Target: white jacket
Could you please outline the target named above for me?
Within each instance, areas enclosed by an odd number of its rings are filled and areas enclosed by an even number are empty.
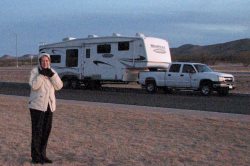
[[[47,111],[48,103],[50,107],[52,112],[56,110],[56,105],[55,90],[60,90],[63,86],[63,84],[60,78],[55,70],[51,69],[55,74],[50,78],[47,77],[43,75],[39,74],[38,67],[32,69],[30,77],[29,84],[31,87],[30,97],[29,102],[29,108],[38,110],[43,111]]]

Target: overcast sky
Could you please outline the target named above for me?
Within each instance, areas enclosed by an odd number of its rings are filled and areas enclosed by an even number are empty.
[[[17,48],[18,56],[30,53],[34,54],[38,53],[38,47],[39,43],[44,42],[49,43],[61,41],[64,37],[72,37],[81,38],[86,37],[90,34],[95,34],[99,36],[109,36],[114,32],[129,36],[133,36],[138,32],[144,33],[147,36],[159,37],[167,40],[171,47],[176,47],[186,44],[193,44],[202,45],[215,44],[245,38],[250,38],[250,0],[213,0],[209,1],[201,0],[0,0],[0,56],[5,54],[16,55],[16,36],[18,43]]]

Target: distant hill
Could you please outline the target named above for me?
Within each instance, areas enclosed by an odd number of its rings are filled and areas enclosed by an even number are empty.
[[[28,60],[29,58],[29,61],[31,57],[35,58],[38,56],[34,54],[26,54],[17,58],[20,60]],[[8,55],[4,55],[0,57],[0,60],[5,60],[10,59],[8,60],[16,59],[16,56]]]
[[[26,54],[18,58],[21,60],[25,60],[37,57],[37,55],[31,54]]]
[[[243,39],[239,40],[223,43],[211,45],[203,46],[188,44],[183,45],[177,48],[171,48],[171,51],[172,55],[176,56],[181,55],[189,55],[204,54],[209,54],[214,56],[218,55],[222,56],[221,55],[225,56],[234,55],[242,52],[249,51],[250,51],[250,39]]]
[[[25,55],[18,57],[18,62],[16,56],[8,55],[4,55],[1,57],[0,58],[0,67],[12,66],[16,66],[18,63],[18,66],[25,66],[33,64],[33,65],[37,64],[37,55],[31,54],[25,54]],[[33,57],[32,59],[30,58]]]
[[[9,60],[14,59],[14,57],[10,55],[2,55],[4,56],[0,57],[0,61],[1,60],[11,59]]]
[[[217,44],[211,45],[203,46],[188,44],[183,45],[177,48],[171,48],[171,53],[172,57],[174,60],[185,61],[197,61],[201,62],[214,61],[225,61],[238,62],[241,60],[247,59],[249,62],[250,56],[250,39],[240,39],[242,40],[237,40],[224,43]]]

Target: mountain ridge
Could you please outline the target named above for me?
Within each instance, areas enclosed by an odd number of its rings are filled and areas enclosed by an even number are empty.
[[[246,39],[241,39],[227,42],[223,43],[208,45],[202,46],[198,45],[186,44],[176,48],[170,48],[172,56],[182,56],[199,55],[203,55],[205,54],[213,56],[230,56],[244,52],[249,52],[250,54],[250,38],[244,38]]]

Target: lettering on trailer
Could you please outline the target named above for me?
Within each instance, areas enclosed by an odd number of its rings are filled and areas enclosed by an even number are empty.
[[[114,56],[113,54],[103,54],[102,56],[105,58],[110,58]]]
[[[163,54],[167,53],[166,52],[165,46],[152,44],[150,45],[152,49],[153,47],[153,51],[157,53]]]

